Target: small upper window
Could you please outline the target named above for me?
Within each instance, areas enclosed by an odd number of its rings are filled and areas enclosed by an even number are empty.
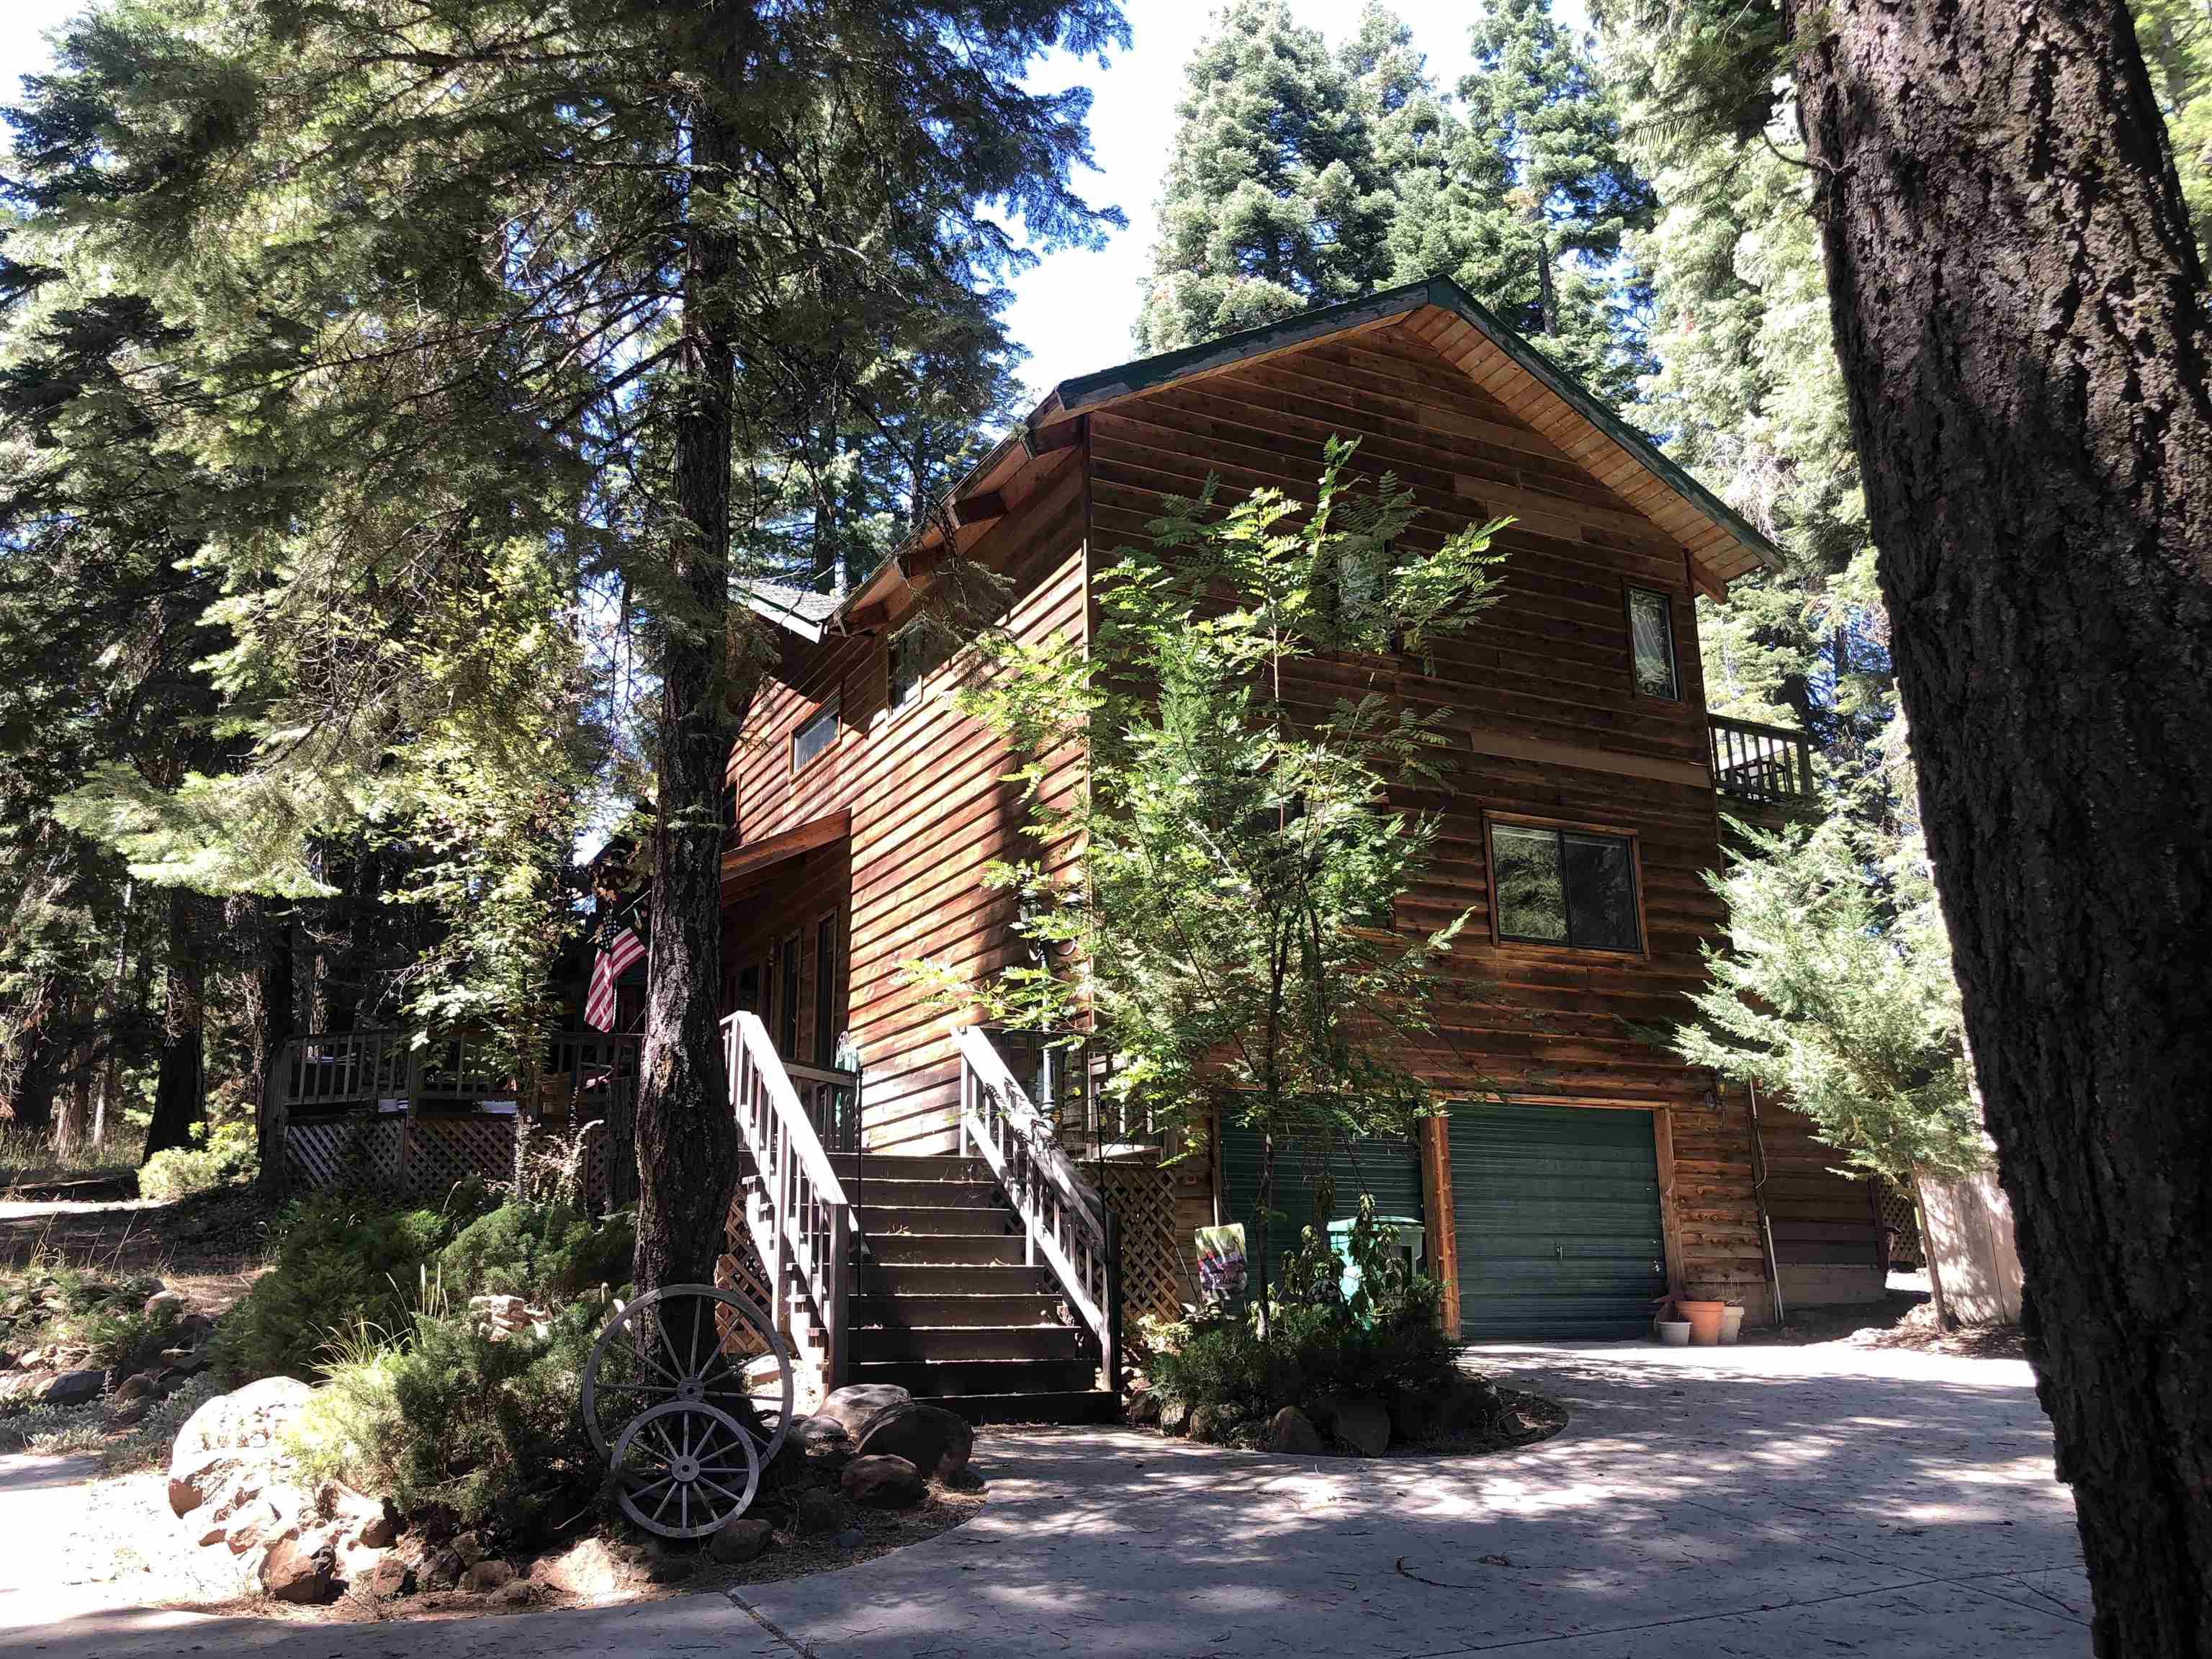
[[[915,623],[893,636],[888,647],[889,708],[894,712],[907,707],[919,697],[926,675],[937,665],[938,656],[927,623]]]
[[[1644,695],[1679,701],[1680,696],[1670,600],[1664,592],[1633,588],[1628,590],[1629,617],[1636,689]]]
[[[1492,825],[1493,902],[1498,936],[1504,939],[1630,951],[1640,949],[1633,853],[1627,837],[1503,823]]]
[[[793,769],[794,773],[802,769],[832,745],[837,729],[837,711],[834,702],[795,729],[791,738]]]

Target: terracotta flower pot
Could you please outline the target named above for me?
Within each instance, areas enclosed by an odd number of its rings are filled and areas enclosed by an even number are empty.
[[[1686,1300],[1677,1302],[1677,1311],[1690,1325],[1690,1345],[1694,1346],[1718,1346],[1726,1304],[1720,1301]]]

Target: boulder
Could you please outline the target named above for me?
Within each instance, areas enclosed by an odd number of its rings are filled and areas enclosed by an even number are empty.
[[[1382,1455],[1390,1445],[1391,1429],[1389,1414],[1379,1400],[1364,1395],[1345,1397],[1337,1402],[1334,1427],[1335,1437],[1360,1455],[1371,1457]]]
[[[799,1533],[817,1535],[835,1533],[843,1525],[844,1506],[836,1493],[823,1488],[811,1487],[800,1490],[794,1498],[793,1506],[794,1527]]]
[[[216,1449],[237,1449],[271,1445],[305,1406],[313,1392],[307,1384],[289,1376],[270,1376],[205,1402],[186,1422],[173,1446],[172,1464]]]
[[[335,1589],[335,1538],[326,1528],[304,1533],[295,1528],[284,1530],[270,1542],[259,1567],[258,1578],[264,1593],[279,1601],[299,1603],[318,1603],[330,1599]]]
[[[926,1477],[951,1481],[966,1469],[974,1445],[974,1431],[965,1419],[939,1407],[910,1400],[880,1413],[858,1437],[855,1453],[859,1458],[885,1455],[902,1457]]]
[[[903,1457],[889,1455],[862,1455],[843,1470],[840,1485],[846,1497],[857,1504],[882,1508],[902,1508],[916,1504],[926,1496],[926,1483],[915,1464]]]
[[[1187,1427],[1189,1437],[1207,1443],[1224,1443],[1231,1424],[1230,1417],[1218,1407],[1208,1402],[1202,1402],[1190,1408]]]
[[[1156,1425],[1160,1421],[1161,1402],[1159,1397],[1149,1389],[1131,1395],[1125,1413],[1127,1422],[1139,1426]]]
[[[356,1540],[362,1547],[379,1550],[391,1548],[397,1540],[398,1524],[388,1508],[380,1508],[379,1512],[362,1522]]]
[[[100,1370],[78,1370],[62,1373],[47,1384],[41,1395],[42,1403],[53,1406],[70,1407],[85,1404],[100,1398],[105,1386],[106,1373]]]
[[[164,1289],[156,1291],[147,1297],[143,1305],[143,1311],[149,1316],[156,1316],[166,1310],[179,1318],[190,1311],[190,1304],[185,1296],[174,1291]]]
[[[910,1402],[912,1396],[905,1388],[889,1384],[853,1384],[831,1391],[815,1417],[838,1424],[851,1438],[859,1439],[874,1416],[893,1407]]]
[[[1285,1406],[1273,1415],[1263,1432],[1260,1443],[1263,1450],[1279,1454],[1306,1456],[1321,1455],[1323,1448],[1320,1434],[1305,1413],[1294,1406]]]
[[[465,1567],[472,1567],[484,1559],[486,1552],[479,1536],[474,1530],[460,1532],[451,1540],[451,1547]]]
[[[714,1535],[708,1548],[714,1561],[726,1565],[741,1565],[757,1559],[768,1547],[773,1533],[769,1522],[756,1518],[738,1516],[725,1523]]]
[[[424,1587],[431,1590],[450,1589],[458,1584],[463,1573],[467,1570],[458,1555],[449,1547],[434,1549],[423,1559],[420,1570],[420,1576]]]
[[[595,1537],[584,1539],[561,1554],[540,1561],[535,1570],[535,1578],[550,1589],[586,1601],[611,1597],[622,1587],[627,1575],[624,1565],[605,1540]]]
[[[840,1532],[836,1536],[836,1542],[840,1548],[849,1552],[860,1548],[865,1541],[865,1533],[860,1528],[850,1528]]]
[[[126,1378],[116,1387],[112,1397],[117,1403],[128,1405],[158,1393],[161,1388],[161,1376],[159,1371],[148,1370],[138,1372]]]
[[[1191,1417],[1191,1407],[1187,1401],[1173,1399],[1164,1399],[1161,1402],[1158,1424],[1163,1434],[1172,1436],[1181,1436],[1188,1429]]]
[[[468,1568],[463,1582],[465,1589],[472,1594],[487,1595],[502,1589],[515,1580],[514,1568],[505,1560],[495,1558],[486,1558],[478,1560]]]
[[[796,1443],[807,1451],[849,1445],[853,1437],[842,1423],[824,1416],[799,1416],[789,1425],[786,1443]]]
[[[215,1502],[222,1495],[257,1496],[267,1476],[268,1460],[258,1454],[216,1449],[184,1462],[173,1462],[168,1474],[168,1499],[173,1513],[181,1518]]]
[[[495,1598],[501,1605],[509,1607],[521,1607],[528,1605],[537,1599],[538,1587],[529,1581],[519,1578],[509,1583],[496,1592]]]
[[[1496,1424],[1503,1407],[1495,1385],[1486,1378],[1456,1370],[1445,1386],[1439,1404],[1439,1429],[1447,1434],[1486,1431]]]
[[[197,1350],[185,1347],[175,1347],[161,1350],[161,1360],[171,1376],[181,1379],[196,1376],[209,1370],[211,1363]]]
[[[397,1554],[385,1553],[359,1580],[370,1595],[383,1600],[395,1599],[412,1592],[416,1583],[416,1570]]]

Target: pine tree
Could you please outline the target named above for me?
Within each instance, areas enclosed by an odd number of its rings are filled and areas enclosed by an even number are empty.
[[[2132,7],[2136,33],[2164,111],[2173,159],[2201,258],[2212,258],[2212,8],[2203,0],[2136,0]]]
[[[1550,0],[1489,0],[1489,9],[1470,29],[1475,66],[1458,84],[1465,125],[1458,139],[1457,185],[1428,217],[1405,216],[1397,264],[1401,276],[1444,271],[1609,402],[1625,403],[1644,362],[1632,325],[1643,294],[1618,268],[1626,236],[1650,224],[1656,198],[1623,145],[1618,100],[1595,64],[1592,50],[1551,16]]]
[[[1237,0],[1187,66],[1176,135],[1158,206],[1159,229],[1134,340],[1141,354],[1164,351],[1272,322],[1305,308],[1357,296],[1385,280],[1390,200],[1352,76],[1331,56],[1321,34],[1294,21],[1285,0]]]
[[[711,1278],[736,1163],[717,1020],[722,775],[729,738],[762,674],[763,642],[730,599],[750,527],[732,516],[732,467],[741,437],[814,454],[860,423],[868,367],[901,345],[905,319],[964,310],[1012,256],[984,203],[1012,210],[1044,244],[1093,237],[1097,220],[1069,190],[1088,94],[1025,91],[1024,68],[1054,43],[1089,54],[1127,36],[1110,0],[758,8],[732,0],[592,0],[552,15],[506,0],[414,5],[250,0],[210,33],[191,0],[155,0],[79,24],[18,125],[34,216],[182,331],[161,439],[212,478],[182,516],[225,585],[211,618],[233,635],[212,671],[251,750],[238,775],[191,775],[166,793],[113,779],[108,830],[193,877],[317,891],[309,854],[323,830],[357,823],[392,791],[428,799],[421,733],[442,726],[498,767],[512,695],[453,672],[459,620],[518,548],[561,585],[617,586],[640,617],[651,671],[651,970],[637,1138],[641,1170],[638,1282]]]

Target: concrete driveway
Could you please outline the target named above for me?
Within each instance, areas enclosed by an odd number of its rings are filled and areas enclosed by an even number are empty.
[[[968,1527],[843,1572],[637,1606],[444,1622],[322,1626],[173,1613],[92,1613],[34,1629],[0,1629],[0,1650],[112,1659],[196,1653],[350,1659],[553,1659],[580,1655],[723,1655],[769,1659],[965,1659],[1027,1655],[1411,1658],[1504,1651],[1541,1659],[1866,1654],[1893,1659],[2030,1659],[2089,1654],[2087,1593],[2069,1495],[2051,1480],[2051,1438],[2023,1364],[1821,1346],[1793,1349],[1483,1351],[1482,1368],[1564,1399],[1574,1419],[1559,1437],[1510,1457],[1457,1461],[1311,1462],[1223,1452],[1128,1431],[1054,1431],[990,1436],[976,1449],[992,1501]]]

